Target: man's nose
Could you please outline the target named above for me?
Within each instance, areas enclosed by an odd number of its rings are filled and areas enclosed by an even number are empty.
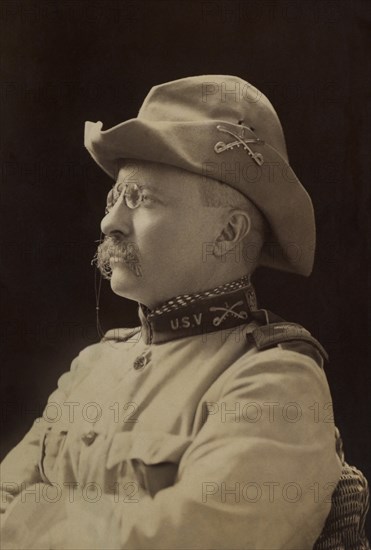
[[[114,232],[120,232],[124,234],[129,234],[130,230],[130,209],[125,205],[124,200],[120,197],[115,204],[110,210],[104,217],[101,222],[101,230],[103,234],[108,235]]]

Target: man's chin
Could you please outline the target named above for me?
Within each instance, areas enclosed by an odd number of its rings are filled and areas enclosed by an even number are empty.
[[[135,294],[138,289],[139,278],[126,264],[121,264],[113,267],[110,282],[111,288],[114,293],[120,296],[130,299],[135,299],[132,294]]]

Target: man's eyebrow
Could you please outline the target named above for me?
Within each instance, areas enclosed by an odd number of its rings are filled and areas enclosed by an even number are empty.
[[[119,186],[123,186],[130,183],[136,183],[140,189],[144,190],[148,190],[152,193],[160,196],[164,196],[164,194],[160,189],[149,182],[139,182],[132,180],[125,181],[125,179],[118,179],[114,185],[113,187],[117,189]]]

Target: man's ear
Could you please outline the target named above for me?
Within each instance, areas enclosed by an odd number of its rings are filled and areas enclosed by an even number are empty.
[[[214,249],[214,254],[219,257],[235,247],[238,243],[242,243],[244,239],[249,233],[251,230],[251,219],[249,214],[246,210],[238,209],[232,209],[229,213],[224,226],[218,237],[216,239]]]

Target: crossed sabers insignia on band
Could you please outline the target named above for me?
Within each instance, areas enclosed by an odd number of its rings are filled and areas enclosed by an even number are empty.
[[[247,144],[252,143],[260,144],[264,145],[265,141],[258,138],[254,139],[244,139],[242,133],[242,138],[238,135],[221,125],[218,125],[217,128],[219,131],[227,133],[234,137],[236,140],[227,144],[221,141],[215,144],[214,149],[216,153],[221,153],[228,149],[232,149],[236,146],[238,148],[241,144],[247,152],[250,157],[260,166],[264,163],[264,158],[262,154],[254,152]]]
[[[225,307],[217,307],[213,306],[209,308],[209,311],[223,311],[224,313],[219,317],[215,317],[213,320],[213,326],[219,326],[230,313],[236,318],[243,319],[247,319],[248,315],[246,311],[241,311],[238,313],[233,309],[243,304],[243,300],[237,302],[230,307],[229,307],[227,302],[225,302]]]

